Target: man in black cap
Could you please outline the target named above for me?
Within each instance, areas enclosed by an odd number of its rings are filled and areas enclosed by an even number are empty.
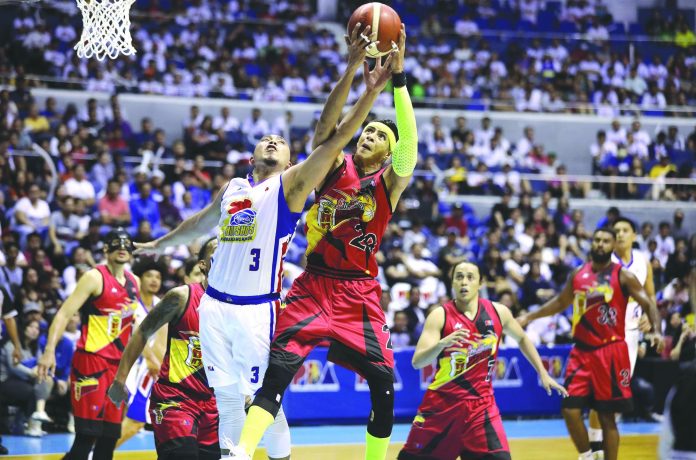
[[[122,227],[108,232],[104,240],[104,249],[106,264],[91,269],[81,277],[74,291],[64,302],[56,315],[50,328],[44,353],[39,359],[38,368],[39,381],[51,377],[54,373],[56,365],[55,349],[70,319],[79,311],[81,318],[81,333],[72,362],[71,377],[71,400],[76,434],[70,451],[64,458],[72,460],[86,460],[94,447],[94,459],[111,459],[116,443],[121,434],[122,409],[114,405],[106,396],[107,389],[114,378],[121,358],[122,352],[131,336],[133,319],[139,297],[139,279],[124,268],[131,259],[133,244],[130,236]]]

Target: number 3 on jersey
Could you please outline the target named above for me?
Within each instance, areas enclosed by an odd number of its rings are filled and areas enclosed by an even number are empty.
[[[260,250],[259,248],[255,248],[250,251],[252,258],[252,262],[249,267],[250,272],[251,271],[258,271],[259,269],[260,255]]]

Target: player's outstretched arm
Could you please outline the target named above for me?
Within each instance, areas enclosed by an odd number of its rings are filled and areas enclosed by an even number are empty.
[[[566,389],[552,378],[550,376],[545,368],[536,348],[526,334],[520,325],[514,318],[508,307],[498,303],[493,303],[500,317],[504,333],[508,335],[518,342],[520,350],[532,365],[538,374],[542,384],[549,395],[555,390],[562,396],[568,396]]]
[[[136,248],[133,255],[148,254],[161,255],[166,248],[183,244],[187,245],[197,238],[207,233],[217,225],[220,214],[220,207],[225,188],[221,188],[218,192],[214,200],[200,211],[194,214],[185,220],[174,229],[165,235],[153,241],[145,243],[133,243]]]
[[[651,324],[653,331],[650,335],[651,344],[656,347],[657,351],[661,352],[664,347],[664,342],[661,333],[659,315],[655,302],[649,297],[644,288],[634,274],[625,269],[621,269],[620,274],[620,284],[625,287],[628,293],[644,310],[647,314]]]
[[[393,52],[383,64],[377,59],[374,69],[370,72],[366,61],[364,65],[366,90],[343,119],[333,135],[315,149],[313,153],[303,162],[290,168],[283,173],[284,193],[289,207],[292,212],[302,212],[307,197],[325,178],[338,156],[364,121],[378,96],[386,84],[390,76],[391,61],[393,57]]]
[[[124,350],[115,378],[108,391],[108,396],[117,407],[129,396],[124,384],[134,363],[142,353],[149,338],[164,326],[182,314],[186,305],[189,293],[189,286],[180,286],[169,291],[154,307],[135,331]]]
[[[318,121],[312,141],[312,150],[313,150],[330,138],[336,129],[339,118],[346,103],[347,99],[355,74],[362,64],[366,55],[366,47],[369,43],[370,25],[366,26],[362,34],[359,33],[361,24],[357,23],[351,33],[350,37],[346,35],[345,37],[348,48],[348,59],[347,66],[343,74],[330,92]]]
[[[573,295],[572,281],[577,269],[571,273],[562,291],[544,304],[540,308],[533,312],[528,313],[517,318],[517,322],[524,328],[530,322],[536,319],[549,316],[552,316],[561,312],[567,308],[573,301]]]
[[[419,369],[431,364],[440,354],[445,349],[455,346],[461,346],[465,343],[474,343],[469,340],[470,331],[465,329],[461,329],[454,332],[443,338],[441,332],[445,322],[445,317],[444,308],[438,306],[430,313],[426,319],[423,332],[417,344],[412,361],[413,368]]]
[[[55,357],[55,347],[62,336],[69,321],[79,310],[90,297],[94,295],[99,295],[102,288],[102,280],[101,275],[95,268],[85,273],[78,282],[74,291],[63,303],[54,318],[49,330],[45,349],[38,361],[37,373],[39,381],[43,381],[48,377],[54,374],[56,364]]]
[[[410,182],[418,159],[418,142],[416,118],[406,84],[406,78],[404,72],[404,62],[406,35],[403,24],[399,40],[392,65],[396,122],[399,133],[399,138],[392,153],[392,163],[386,170],[384,176],[386,184],[390,194],[391,209],[396,209],[399,198]]]

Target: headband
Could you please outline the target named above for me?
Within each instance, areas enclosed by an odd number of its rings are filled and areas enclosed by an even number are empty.
[[[393,151],[396,145],[396,138],[394,133],[392,129],[387,125],[381,122],[377,121],[371,121],[365,128],[365,129],[371,126],[381,131],[385,132],[388,138],[389,142],[389,147],[390,151]]]

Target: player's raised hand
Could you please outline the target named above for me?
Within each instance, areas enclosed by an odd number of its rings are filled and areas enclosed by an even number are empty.
[[[566,389],[561,385],[546,372],[545,372],[540,376],[542,385],[546,391],[550,397],[554,389],[560,395],[564,397],[568,397],[568,393]]]
[[[380,57],[376,59],[374,68],[370,71],[367,61],[364,61],[364,81],[368,91],[381,91],[385,86],[391,77],[391,67],[393,58],[396,52],[392,51],[383,63]]]
[[[120,407],[122,403],[124,403],[127,398],[128,400],[128,392],[125,387],[124,383],[115,380],[108,389],[107,394],[109,398],[116,407]]]
[[[54,375],[55,371],[56,364],[55,353],[49,350],[45,350],[41,356],[38,361],[37,368],[37,377],[39,382],[43,382]]]
[[[365,59],[367,48],[370,43],[369,35],[372,27],[368,24],[362,32],[360,32],[361,23],[358,22],[352,31],[350,36],[346,35],[345,36],[346,43],[348,47],[348,67],[356,70]]]
[[[392,64],[392,73],[402,73],[404,70],[404,62],[405,50],[406,36],[405,27],[402,23],[400,35],[397,43],[392,41],[392,48],[395,50],[394,57]]]

